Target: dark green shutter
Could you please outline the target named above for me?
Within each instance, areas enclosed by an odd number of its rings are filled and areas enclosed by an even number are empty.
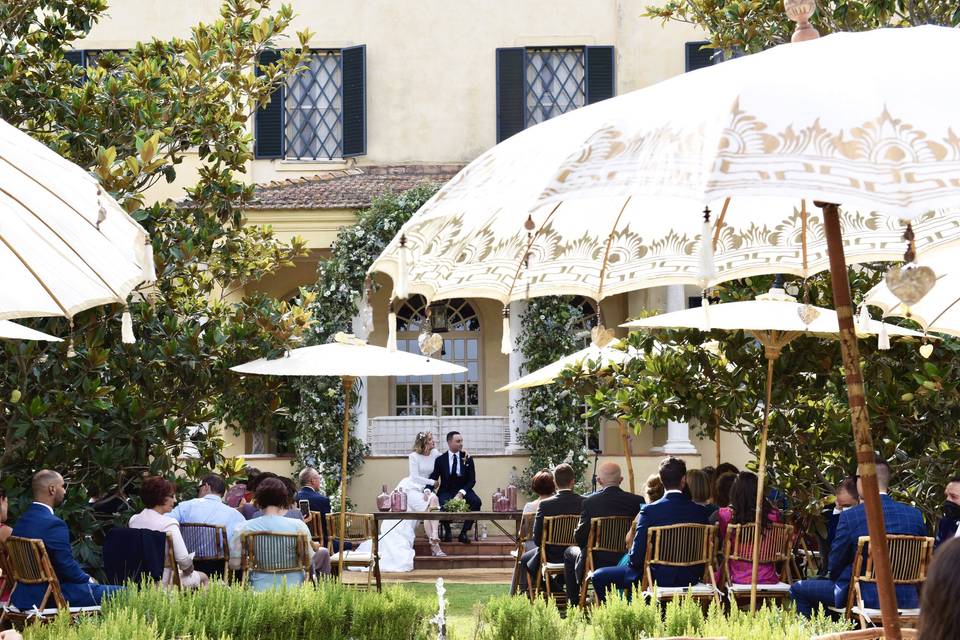
[[[525,103],[525,93],[524,72],[526,55],[524,48],[497,48],[496,53],[496,115],[497,139],[498,143],[525,129],[524,115]]]
[[[254,128],[255,142],[255,158],[283,158],[284,116],[285,94],[283,84],[274,91],[268,104],[257,109]],[[276,63],[280,58],[280,52],[271,50],[260,53],[259,64],[266,65]],[[258,76],[261,72],[258,65],[256,72]]]
[[[366,154],[367,142],[366,128],[365,45],[341,49],[342,79],[342,109],[343,134],[342,143],[343,157],[350,157]]]
[[[712,65],[716,62],[720,61],[720,56],[717,56],[717,49],[706,46],[710,43],[706,41],[685,42],[685,72],[691,71]]]
[[[587,46],[585,50],[585,104],[592,104],[612,97],[616,94],[615,85],[615,59],[614,46]]]

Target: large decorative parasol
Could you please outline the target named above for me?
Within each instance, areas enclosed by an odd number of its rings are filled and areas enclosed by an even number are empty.
[[[756,541],[761,530],[761,523],[766,465],[766,450],[775,363],[786,346],[800,335],[837,336],[840,331],[838,315],[835,311],[807,304],[798,303],[781,288],[775,286],[769,292],[752,301],[726,303],[697,309],[691,309],[663,314],[629,322],[621,325],[630,329],[675,328],[710,330],[742,330],[751,334],[763,345],[767,363],[766,392],[763,410],[763,425],[760,439],[755,520]],[[858,336],[876,333],[886,337],[892,335],[921,337],[920,333],[893,325],[868,320],[864,323],[855,322],[855,331]],[[760,545],[756,542],[753,547],[750,609],[755,611]]]
[[[607,335],[608,332],[594,328],[591,343],[588,347],[568,355],[523,376],[512,382],[497,389],[497,393],[517,389],[525,389],[554,383],[564,369],[569,367],[580,368],[594,364],[599,364],[605,368],[611,365],[621,364],[639,354],[634,353],[620,348],[621,342]],[[635,480],[629,440],[625,424],[621,421],[619,427],[626,461],[630,491],[635,493]]]
[[[0,320],[0,338],[19,340],[31,340],[42,341],[61,342],[62,339],[24,326],[16,323],[4,320]]]
[[[408,222],[370,269],[390,274],[397,298],[420,292],[429,299],[462,296],[486,296],[505,302],[538,295],[581,294],[598,300],[615,293],[664,284],[710,284],[758,273],[788,273],[805,276],[830,266],[858,459],[876,567],[885,633],[895,639],[900,633],[850,301],[847,262],[900,259],[900,229],[915,237],[920,254],[960,238],[960,146],[952,106],[960,101],[960,85],[944,82],[933,60],[960,57],[960,31],[932,26],[838,34],[803,43],[818,34],[808,25],[815,3],[788,0],[788,15],[801,26],[792,43],[677,77],[648,88],[585,107],[517,134],[468,165]]]
[[[904,304],[891,290],[890,286],[886,283],[879,284],[868,292],[862,304],[879,307],[885,316],[906,317],[916,322],[927,331],[944,333],[960,337],[960,245],[941,249],[924,254],[919,262],[921,267],[931,268],[935,276],[935,283],[922,299],[911,305]]]
[[[151,243],[144,229],[113,200],[85,170],[71,163],[18,129],[0,120],[0,270],[5,276],[4,285],[0,290],[0,320],[42,316],[62,316],[70,319],[79,312],[95,306],[114,303],[125,305],[128,297],[138,285],[155,280]],[[125,313],[123,337],[128,342],[133,340],[129,315]]]
[[[344,539],[345,527],[350,410],[350,395],[355,379],[370,376],[425,376],[461,373],[467,370],[463,367],[437,359],[371,345],[349,334],[337,333],[334,342],[291,350],[283,357],[272,359],[263,358],[230,368],[236,372],[246,374],[290,376],[335,376],[341,378],[344,394],[343,446],[341,472],[339,529],[340,539]],[[345,552],[342,548],[339,554],[339,572],[342,578],[342,568]]]

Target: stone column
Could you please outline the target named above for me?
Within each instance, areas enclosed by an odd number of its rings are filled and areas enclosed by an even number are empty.
[[[516,347],[516,343],[521,331],[521,315],[526,312],[527,305],[526,301],[510,302],[510,331],[514,346],[509,355],[508,373],[510,383],[522,376],[522,367],[525,361],[523,354]],[[522,394],[522,390],[510,390],[508,400],[509,424],[509,440],[506,453],[514,454],[524,450],[519,440],[522,427],[521,420],[517,406]]]
[[[663,453],[674,454],[680,454],[697,453],[697,449],[690,440],[688,423],[668,421],[667,428],[667,439],[662,449]],[[671,285],[666,288],[666,312],[678,311],[687,308],[687,300],[684,285]]]

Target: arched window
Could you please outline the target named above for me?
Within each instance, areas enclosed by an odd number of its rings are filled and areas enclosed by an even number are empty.
[[[393,379],[392,405],[394,415],[401,416],[429,415],[442,416],[470,416],[482,414],[481,397],[481,349],[482,343],[479,317],[472,305],[461,297],[447,301],[448,332],[443,333],[444,345],[440,356],[443,360],[461,365],[468,370],[464,373],[435,376],[398,376]],[[418,338],[426,319],[426,300],[421,296],[410,296],[397,311],[397,349],[420,354]]]

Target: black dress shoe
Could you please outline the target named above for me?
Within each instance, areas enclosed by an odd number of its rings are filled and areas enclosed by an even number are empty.
[[[473,542],[467,532],[461,532],[458,537],[458,542],[465,544],[469,544]]]
[[[440,537],[441,541],[449,543],[452,542],[452,535],[451,531],[449,527],[442,527],[440,533]]]

